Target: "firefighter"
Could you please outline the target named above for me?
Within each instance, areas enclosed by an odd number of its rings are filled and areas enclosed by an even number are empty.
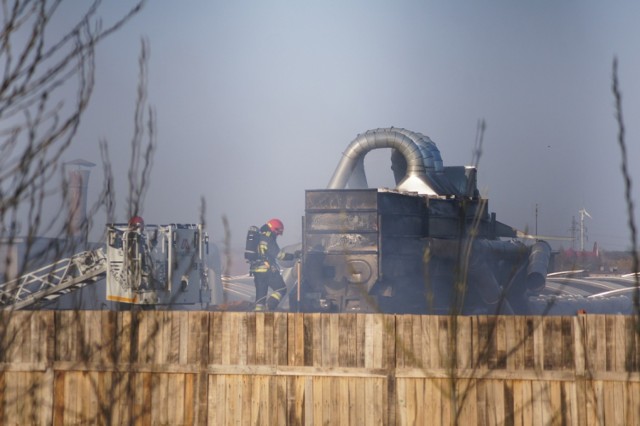
[[[128,230],[126,234],[127,250],[126,256],[129,267],[129,271],[131,275],[131,282],[133,282],[135,288],[146,290],[149,284],[150,266],[150,262],[148,258],[148,250],[146,238],[144,231],[144,221],[142,217],[138,216],[133,216],[128,223]]]
[[[284,224],[278,219],[271,219],[264,224],[260,229],[257,247],[257,259],[250,263],[250,273],[253,275],[256,292],[255,311],[274,310],[279,304],[281,300],[286,293],[286,285],[281,275],[278,260],[288,261],[296,259],[296,254],[287,253],[280,249],[276,240],[278,236],[282,235],[284,230]],[[268,298],[267,293],[269,286],[274,290]]]

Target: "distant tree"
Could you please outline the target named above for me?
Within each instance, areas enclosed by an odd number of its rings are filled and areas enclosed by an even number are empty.
[[[78,19],[70,24],[67,30],[57,35],[52,27],[62,20],[63,6],[70,6],[62,0],[14,1],[3,0],[1,4],[2,28],[0,32],[0,65],[3,71],[0,89],[0,237],[9,245],[20,234],[29,240],[44,231],[50,232],[63,210],[43,215],[47,199],[61,192],[51,188],[50,182],[58,177],[62,170],[61,158],[74,139],[83,115],[89,104],[94,86],[96,47],[107,37],[117,31],[142,9],[145,0],[136,1],[127,13],[105,27],[99,15],[101,0],[73,4],[74,11],[81,5],[85,8],[78,13]],[[68,230],[68,226],[62,226],[61,235]],[[75,98],[68,95],[75,92]]]

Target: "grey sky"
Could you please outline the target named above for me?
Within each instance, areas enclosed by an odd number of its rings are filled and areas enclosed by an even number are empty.
[[[97,85],[93,101],[67,159],[82,158],[99,163],[98,139],[108,139],[118,192],[118,220],[125,220],[126,178],[141,36],[150,41],[149,101],[158,114],[158,149],[143,215],[148,223],[197,222],[200,197],[206,198],[208,227],[214,242],[222,239],[222,214],[230,219],[233,246],[242,247],[246,227],[279,216],[286,224],[282,245],[299,241],[305,189],[325,188],[346,146],[357,134],[376,127],[402,127],[428,135],[437,143],[446,166],[471,164],[477,121],[485,118],[487,125],[479,168],[479,186],[500,221],[533,233],[537,203],[539,234],[568,236],[572,218],[585,207],[594,219],[587,219],[589,247],[597,240],[604,249],[618,250],[630,247],[611,90],[611,68],[614,55],[618,55],[635,201],[640,183],[638,133],[640,109],[640,52],[640,3],[632,1],[314,1],[175,2],[155,0],[123,30],[104,43],[98,53]],[[392,186],[388,152],[374,152],[365,160],[370,183],[379,186]],[[94,169],[90,188],[94,197],[102,185],[101,169]]]

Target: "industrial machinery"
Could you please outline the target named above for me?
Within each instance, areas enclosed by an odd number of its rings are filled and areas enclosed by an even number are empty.
[[[207,263],[209,248],[208,236],[201,225],[188,224],[148,225],[142,229],[133,229],[127,224],[108,224],[106,247],[80,252],[0,285],[0,310],[31,308],[44,305],[70,292],[106,278],[106,297],[107,301],[151,307],[169,306],[176,308],[187,306],[206,308],[211,303],[212,285],[217,280],[211,276],[213,269]]]
[[[306,190],[303,224],[303,253],[301,278],[295,297],[289,297],[295,308],[305,311],[423,313],[528,313],[528,296],[543,289],[552,249],[546,242],[535,240],[530,245],[522,242],[523,233],[497,221],[495,213],[489,213],[487,200],[480,196],[476,184],[476,169],[472,167],[444,167],[438,148],[427,136],[404,129],[388,128],[367,131],[353,140],[347,148],[326,190]],[[392,189],[368,188],[363,159],[369,151],[380,148],[391,148],[391,164],[397,187]]]

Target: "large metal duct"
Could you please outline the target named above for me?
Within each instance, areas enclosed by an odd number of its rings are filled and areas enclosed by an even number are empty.
[[[455,190],[444,176],[444,168],[442,158],[439,150],[434,142],[427,136],[420,133],[401,128],[397,129],[393,129],[410,138],[418,147],[422,155],[424,164],[427,181],[432,188],[440,195],[454,193]],[[397,183],[403,178],[406,171],[406,162],[403,156],[399,151],[394,149],[391,156],[392,168]]]
[[[426,174],[424,157],[418,145],[412,138],[393,128],[371,130],[359,135],[349,144],[328,185],[327,189],[345,189],[348,183],[351,188],[366,188],[366,178],[363,163],[365,155],[373,149],[388,148],[397,150],[404,158],[407,164],[405,176],[397,186],[399,190],[414,192],[425,195],[439,195],[430,183]]]
[[[427,174],[430,172],[443,172],[444,168],[440,152],[436,145],[429,137],[417,132],[415,132],[405,129],[393,129],[403,134],[408,137],[416,143],[422,155]]]

